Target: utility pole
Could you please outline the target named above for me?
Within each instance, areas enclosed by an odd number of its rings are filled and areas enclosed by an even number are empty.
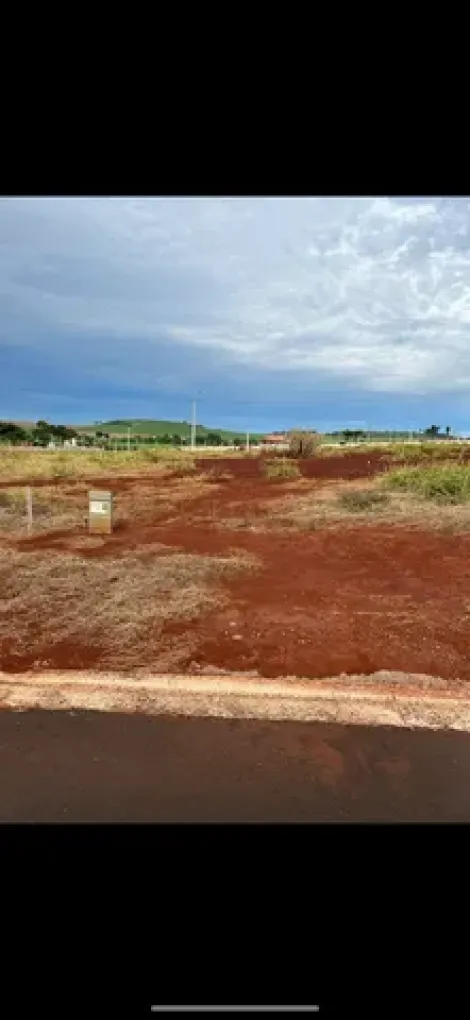
[[[192,400],[192,410],[191,433],[191,449],[194,450],[196,446],[196,400]]]
[[[246,451],[249,452],[250,448],[250,434],[247,430],[246,435]]]

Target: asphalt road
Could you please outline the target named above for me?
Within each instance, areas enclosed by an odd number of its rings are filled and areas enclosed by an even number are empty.
[[[8,711],[0,711],[0,821],[437,821],[470,821],[470,733],[262,721],[156,717],[90,712]]]

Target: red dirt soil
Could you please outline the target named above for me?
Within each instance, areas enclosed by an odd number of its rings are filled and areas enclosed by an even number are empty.
[[[259,572],[225,582],[232,598],[231,607],[190,622],[167,624],[165,634],[178,640],[182,651],[176,672],[216,667],[236,671],[256,671],[264,677],[287,676],[326,677],[346,673],[371,673],[383,669],[439,676],[448,681],[470,682],[470,535],[448,535],[411,531],[396,527],[370,527],[298,534],[231,532],[214,529],[159,525],[116,536],[102,547],[82,551],[87,557],[122,553],[157,541],[195,553],[222,554],[233,545],[257,555],[263,563]],[[99,668],[98,650],[63,646],[46,652],[53,668]],[[35,659],[22,663],[13,655],[5,654],[0,664],[5,671],[31,667]],[[185,635],[197,634],[197,652],[185,657]],[[50,536],[40,536],[29,543],[30,548],[54,548]],[[148,661],[148,667],[158,671],[158,661]],[[40,643],[40,633],[35,634],[36,649]],[[64,538],[59,548],[68,548]]]
[[[220,666],[229,670],[255,670],[265,677],[286,676],[328,677],[344,673],[368,674],[383,669],[439,676],[448,681],[470,681],[470,537],[411,532],[403,528],[369,527],[284,536],[244,534],[236,544],[258,555],[264,566],[255,576],[243,576],[227,584],[233,599],[232,608],[213,614],[195,624],[199,638],[197,655],[191,657],[192,666]],[[186,535],[173,532],[165,540],[202,552],[222,552],[224,537],[202,532]],[[173,624],[172,634],[182,634],[189,628]]]
[[[236,514],[243,506],[252,511],[259,502],[285,495],[290,486],[268,481],[257,473],[261,468],[257,459],[201,461],[201,470],[225,471],[235,476],[210,493],[190,502],[184,515],[176,520],[157,507],[151,524],[123,523],[102,546],[79,549],[83,557],[117,556],[158,543],[192,553],[225,554],[229,548],[243,549],[258,556],[261,564],[259,572],[243,574],[224,583],[233,600],[228,608],[190,622],[166,624],[165,634],[179,650],[174,672],[205,670],[215,667],[233,671],[256,671],[262,676],[330,677],[341,673],[370,674],[382,669],[442,677],[449,684],[470,683],[470,534],[447,534],[388,525],[318,530],[313,532],[232,530],[197,521],[212,506],[216,515]],[[318,479],[360,477],[381,467],[380,457],[370,466],[371,454],[306,461],[319,471]],[[55,669],[100,669],[100,649],[63,645],[47,650],[47,660]],[[36,549],[78,553],[74,542],[79,532],[68,530],[7,543],[24,552]],[[40,620],[29,658],[16,658],[13,646],[3,648],[0,669],[14,672],[34,665],[40,643]],[[158,672],[158,657],[137,665]],[[155,478],[155,487],[161,490],[162,480]]]
[[[319,457],[295,461],[303,477],[323,479],[356,479],[371,477],[384,470],[389,466],[389,462],[383,454],[375,452],[344,455],[344,456]],[[197,461],[197,468],[202,473],[214,473],[215,477],[219,474],[225,473],[230,474],[237,479],[255,479],[263,476],[263,466],[266,460],[282,459],[279,454],[255,458],[233,459],[220,457],[216,458],[205,458]]]

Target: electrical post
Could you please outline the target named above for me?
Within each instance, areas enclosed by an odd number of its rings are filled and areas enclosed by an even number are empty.
[[[192,410],[191,433],[191,449],[194,450],[196,446],[196,400],[192,400]]]
[[[249,452],[250,448],[250,434],[247,430],[246,435],[246,451]]]

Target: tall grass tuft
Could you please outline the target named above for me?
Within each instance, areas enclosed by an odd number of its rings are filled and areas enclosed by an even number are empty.
[[[301,475],[297,464],[284,458],[279,458],[274,460],[267,460],[263,462],[262,469],[265,477],[271,480],[277,480],[281,481],[285,479],[293,478],[297,478]]]

